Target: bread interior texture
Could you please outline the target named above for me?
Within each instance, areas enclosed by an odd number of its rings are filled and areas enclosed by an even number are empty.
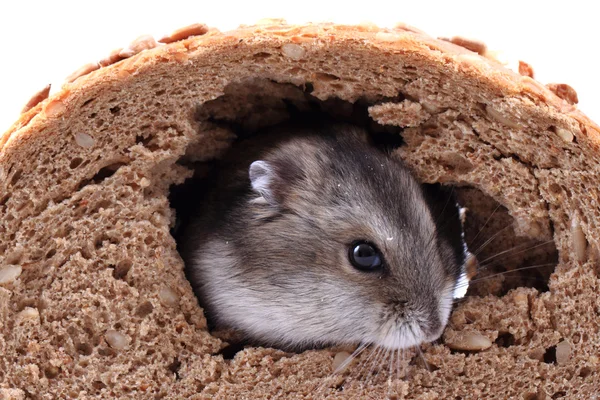
[[[600,142],[597,126],[529,77],[522,77],[470,51],[410,30],[380,31],[372,27],[310,26],[300,27],[244,28],[229,34],[214,32],[151,49],[83,76],[29,110],[0,140],[0,395],[9,398],[82,398],[86,397],[179,398],[394,398],[589,398],[600,387],[598,278]],[[190,206],[187,194],[201,192],[204,175],[237,138],[287,120],[300,113],[323,116],[364,126],[378,142],[395,145],[391,156],[402,158],[422,182],[452,185],[468,211],[466,237],[483,266],[466,299],[456,306],[441,340],[385,358],[367,349],[343,375],[332,375],[335,357],[354,348],[312,350],[296,354],[258,347],[234,348],[212,333],[188,282],[172,231]]]

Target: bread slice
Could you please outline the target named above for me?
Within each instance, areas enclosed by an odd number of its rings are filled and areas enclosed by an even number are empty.
[[[486,56],[485,48],[468,42],[438,40],[404,25],[393,29],[328,24],[289,26],[280,20],[223,33],[198,25],[180,30],[160,44],[145,36],[103,60],[81,68],[59,92],[46,99],[47,91],[37,95],[17,122],[0,139],[0,398],[324,398],[356,399],[373,398],[465,399],[472,398],[594,398],[600,387],[599,295],[600,197],[600,128],[576,109],[571,92],[543,86],[531,78],[510,71]],[[368,350],[359,357],[371,365],[350,367],[345,374],[332,376],[332,363],[344,355],[339,348],[291,354],[272,349],[248,347],[236,353],[210,331],[183,272],[183,265],[170,230],[175,225],[175,214],[169,203],[169,190],[194,175],[190,166],[221,156],[236,135],[288,119],[290,107],[300,110],[316,107],[328,114],[348,121],[359,117],[387,135],[401,133],[404,143],[393,155],[403,158],[422,181],[456,184],[474,214],[484,221],[493,215],[510,226],[506,244],[528,238],[552,244],[540,257],[558,264],[543,288],[521,287],[468,298],[457,307],[441,341],[423,346],[423,356],[412,350],[395,355],[397,362],[370,359]],[[532,250],[527,248],[516,257],[520,266]],[[488,229],[478,241],[491,239],[498,233]]]

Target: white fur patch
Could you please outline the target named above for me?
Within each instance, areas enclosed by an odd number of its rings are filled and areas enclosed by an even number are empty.
[[[272,204],[276,202],[272,190],[272,185],[275,173],[273,169],[269,163],[259,160],[252,163],[249,168],[249,176],[251,184],[253,190],[261,195],[267,202]]]

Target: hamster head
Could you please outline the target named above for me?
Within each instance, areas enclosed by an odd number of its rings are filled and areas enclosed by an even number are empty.
[[[219,322],[243,331],[252,339],[265,344],[294,348],[347,343],[371,343],[393,349],[409,347],[439,338],[448,320],[454,294],[464,276],[464,247],[459,224],[458,240],[449,240],[440,231],[449,222],[434,214],[421,186],[402,163],[371,147],[354,133],[332,137],[297,137],[284,142],[250,165],[248,175],[250,191],[229,217],[229,223],[197,252],[199,262],[206,260],[198,275],[206,290],[204,298],[207,308]],[[451,217],[460,224],[458,212],[444,214]]]

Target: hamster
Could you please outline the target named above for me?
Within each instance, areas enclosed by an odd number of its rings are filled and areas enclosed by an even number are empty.
[[[446,325],[455,295],[465,291],[465,262],[467,254],[458,207],[451,193],[440,188],[425,190],[402,163],[369,144],[364,130],[349,125],[325,125],[318,128],[302,129],[280,128],[268,135],[239,142],[221,164],[216,186],[184,234],[184,257],[187,275],[209,318],[217,326],[241,331],[250,342],[287,349],[305,349],[330,345],[368,343],[392,349],[406,348],[437,339]]]

